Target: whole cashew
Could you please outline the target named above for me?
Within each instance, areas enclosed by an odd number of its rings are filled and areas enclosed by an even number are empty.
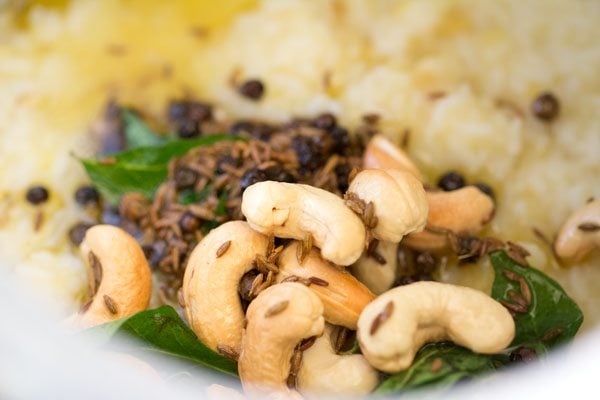
[[[363,167],[366,169],[393,169],[404,170],[409,172],[422,182],[422,176],[419,170],[407,154],[401,149],[381,134],[374,136],[369,142],[365,150],[363,157]]]
[[[305,259],[302,265],[299,264],[297,254],[299,243],[294,241],[284,249],[279,258],[280,271],[275,279],[279,282],[294,276],[310,281],[311,279],[316,281],[310,287],[323,303],[325,320],[336,325],[341,325],[353,330],[356,329],[358,318],[365,306],[376,297],[365,286],[349,273],[333,265],[321,257],[317,249],[313,248]]]
[[[392,373],[404,370],[410,366],[416,353],[425,343],[438,341],[450,340],[475,352],[482,353],[496,353],[507,347],[511,342],[515,333],[514,321],[507,309],[487,295],[474,289],[435,282],[418,282],[409,285],[397,287],[383,294],[364,309],[359,320],[357,335],[364,355],[372,366],[384,372]]]
[[[151,272],[142,249],[133,237],[120,228],[109,225],[97,225],[88,229],[80,246],[80,251],[85,261],[88,274],[91,299],[80,312],[70,317],[65,321],[67,326],[85,328],[101,324],[132,315],[147,308],[151,294]]]
[[[318,297],[303,284],[288,282],[272,286],[261,292],[248,308],[246,316],[247,320],[247,326],[243,334],[241,351],[238,363],[238,370],[245,393],[252,398],[264,398],[274,392],[279,394],[297,398],[301,398],[300,394],[287,388],[286,381],[290,371],[292,354],[300,341],[307,338],[321,335],[324,329],[323,306]]]
[[[359,172],[349,186],[348,193],[353,193],[367,203],[372,202],[374,206],[374,213],[378,222],[373,230],[373,236],[380,240],[398,243],[402,240],[403,236],[409,233],[422,230],[426,223],[428,212],[428,205],[426,195],[422,183],[409,172],[398,170],[382,170],[370,169]]]
[[[403,244],[418,250],[441,250],[450,246],[446,230],[459,234],[475,235],[483,229],[484,224],[490,221],[494,212],[494,202],[490,197],[474,186],[468,186],[457,190],[445,192],[446,191],[427,192],[427,198],[429,206],[429,214],[427,220],[427,227],[425,231],[411,234],[404,239]]]
[[[600,200],[593,200],[572,214],[563,224],[554,243],[554,250],[557,256],[566,261],[571,261],[575,262],[580,261],[590,252],[595,248],[600,248]]]
[[[339,265],[350,265],[358,259],[363,251],[365,238],[365,229],[360,219],[346,207],[342,199],[330,192],[307,185],[266,181],[257,183],[247,188],[243,194],[242,211],[252,228],[264,234],[272,233],[277,237],[304,240],[311,234],[315,245],[321,249],[321,254],[327,259]]]
[[[238,294],[238,287],[241,277],[253,267],[252,263],[257,254],[265,255],[268,247],[268,238],[252,229],[245,221],[231,221],[217,227],[201,240],[190,255],[186,268],[182,289],[185,306],[185,315],[191,327],[202,342],[215,351],[220,344],[239,350],[244,320],[244,314]]]
[[[378,372],[370,366],[366,359],[361,354],[345,355],[337,355],[332,346],[331,336],[333,326],[326,325],[324,334],[316,340],[312,346],[303,352],[302,363],[298,375],[298,389],[306,398],[322,398],[318,395],[335,395],[360,396],[369,394],[379,383]]]
[[[386,291],[392,287],[396,277],[397,261],[398,243],[386,242],[380,242],[377,248],[378,253],[386,263],[382,264],[374,258],[366,253],[362,255],[360,259],[351,267],[351,271],[354,276],[375,294],[378,295]]]

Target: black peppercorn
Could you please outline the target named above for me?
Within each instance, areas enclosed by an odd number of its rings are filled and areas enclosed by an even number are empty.
[[[317,128],[321,129],[328,130],[328,131],[336,127],[337,123],[336,117],[333,114],[329,113],[323,113],[316,117],[313,123],[313,125]]]
[[[200,225],[200,222],[198,218],[192,214],[188,212],[187,212],[182,215],[182,216],[179,222],[179,225],[182,230],[186,233],[192,233],[199,229]]]
[[[321,153],[321,146],[310,138],[298,135],[292,139],[291,147],[295,152],[300,166],[309,171],[313,171],[325,164],[325,160]]]
[[[465,180],[462,175],[455,171],[450,171],[442,176],[438,181],[438,187],[445,191],[451,191],[459,189],[465,186]]]
[[[478,182],[473,185],[476,187],[482,192],[487,195],[494,200],[495,199],[495,195],[493,189],[488,185],[482,182]]]
[[[264,173],[268,180],[276,181],[281,182],[295,183],[296,181],[295,177],[290,173],[284,169],[279,165],[273,165],[263,170]]]
[[[524,362],[526,363],[534,361],[537,359],[537,355],[535,351],[531,348],[522,346],[512,351],[509,356],[509,360],[512,362]]]
[[[80,222],[75,225],[68,230],[68,235],[70,240],[73,245],[78,246],[82,243],[85,237],[86,231],[94,225],[92,224]]]
[[[251,301],[253,297],[250,293],[255,278],[259,275],[259,270],[253,269],[244,274],[240,280],[238,288],[238,292],[242,300],[249,302]]]
[[[96,188],[92,186],[82,186],[76,190],[74,197],[77,203],[83,206],[92,205],[98,205],[100,200],[100,195]]]
[[[196,171],[186,167],[176,167],[174,174],[174,179],[177,189],[180,190],[191,188],[195,185],[198,179],[199,175]]]
[[[532,104],[531,109],[533,114],[540,120],[548,122],[553,120],[559,115],[560,111],[560,104],[556,96],[549,92],[544,92],[537,97]]]
[[[242,191],[255,183],[264,181],[268,180],[266,174],[261,170],[254,168],[247,170],[240,180],[239,184]]]
[[[49,197],[49,192],[45,187],[41,186],[36,186],[29,188],[26,194],[26,198],[28,202],[34,205],[38,205],[47,201]]]
[[[249,99],[254,100],[259,100],[263,96],[264,92],[264,87],[263,83],[259,80],[251,79],[246,81],[238,87],[238,92],[243,96]]]

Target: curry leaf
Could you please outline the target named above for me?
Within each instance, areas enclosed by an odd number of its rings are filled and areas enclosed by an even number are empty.
[[[531,302],[526,313],[516,315],[515,319],[516,327],[516,334],[511,346],[525,345],[535,343],[541,343],[548,347],[563,343],[574,336],[583,322],[583,315],[579,307],[565,292],[558,283],[535,268],[521,266],[510,258],[505,252],[499,251],[491,253],[490,258],[495,271],[495,278],[492,290],[492,297],[497,300],[510,301],[509,291],[521,292],[519,282],[508,278],[511,273],[523,278],[528,286],[531,293]]]
[[[376,393],[383,394],[418,388],[428,385],[435,385],[439,387],[450,386],[461,380],[467,379],[480,374],[493,371],[506,362],[506,357],[501,355],[495,356],[477,354],[463,348],[450,343],[438,343],[425,346],[418,352],[412,365],[406,370],[396,374],[387,379],[376,389]]]
[[[498,301],[512,301],[508,292],[522,293],[518,277],[522,278],[531,292],[531,302],[526,313],[515,315],[516,335],[510,347],[524,346],[532,348],[540,356],[544,355],[551,347],[565,342],[575,335],[583,320],[582,312],[574,301],[570,299],[558,283],[535,268],[522,266],[513,261],[504,251],[498,251],[489,255],[495,271],[495,278],[491,296]],[[419,351],[411,367],[386,379],[377,389],[377,393],[388,393],[417,388],[427,385],[450,386],[461,380],[494,370],[508,364],[509,360],[505,354],[489,355],[477,354],[451,343],[427,345]]]
[[[103,344],[109,344],[116,338],[127,339],[134,348],[146,352],[166,355],[195,363],[232,375],[237,375],[237,363],[215,352],[199,341],[194,333],[182,320],[174,309],[168,305],[159,308],[138,313],[130,317],[89,329],[87,332],[91,334]]]
[[[98,188],[107,201],[113,204],[117,204],[121,196],[128,192],[135,191],[151,197],[157,188],[167,177],[167,165],[172,158],[183,155],[193,148],[203,146],[209,146],[217,142],[225,140],[244,140],[240,137],[223,134],[207,136],[199,139],[189,140],[178,140],[169,142],[160,146],[141,147],[117,154],[103,160],[97,160],[89,159],[81,161],[94,185]]]
[[[143,122],[139,116],[135,114],[131,109],[123,108],[121,114],[124,125],[124,131],[127,147],[129,149],[151,146],[157,146],[163,144],[167,141],[167,138],[159,135],[152,130]]]

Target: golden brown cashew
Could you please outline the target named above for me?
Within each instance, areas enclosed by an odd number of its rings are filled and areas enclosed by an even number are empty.
[[[372,202],[374,206],[374,214],[378,221],[372,232],[374,237],[380,240],[399,243],[406,234],[422,230],[426,223],[428,212],[428,205],[426,195],[422,183],[409,172],[398,170],[382,170],[370,169],[359,172],[349,186],[348,193],[353,193],[367,203]]]
[[[382,135],[375,135],[369,142],[365,150],[363,157],[363,167],[366,169],[391,169],[404,170],[409,172],[422,182],[422,177],[420,172],[408,155],[401,149]]]
[[[277,283],[294,276],[315,282],[310,284],[311,290],[318,295],[324,306],[324,317],[328,322],[355,330],[359,315],[366,305],[376,297],[365,286],[349,273],[333,265],[321,257],[317,249],[312,249],[301,265],[299,264],[297,254],[299,243],[294,241],[284,249],[279,259],[280,270],[276,278]]]
[[[333,326],[326,325],[324,334],[316,340],[312,346],[303,352],[302,362],[297,379],[298,389],[306,398],[321,398],[320,395],[359,396],[368,395],[378,384],[378,372],[370,366],[366,359],[361,354],[345,355],[337,355],[332,346],[331,337]]]
[[[386,291],[391,288],[396,278],[397,260],[398,244],[390,242],[380,242],[377,247],[377,252],[386,263],[382,264],[375,258],[365,253],[361,257],[351,268],[352,274],[361,282],[375,294],[378,295]]]
[[[404,370],[410,366],[417,351],[426,343],[446,340],[450,340],[475,352],[482,353],[495,353],[501,351],[511,343],[515,333],[514,321],[507,309],[498,302],[481,292],[470,288],[435,282],[419,282],[395,288],[383,294],[365,308],[359,320],[357,336],[363,353],[372,366],[384,372],[392,373]]]
[[[572,214],[565,222],[562,226],[554,243],[554,250],[557,256],[563,260],[575,262],[580,261],[590,252],[595,248],[600,248],[600,200],[593,200]]]
[[[191,254],[187,264],[183,284],[183,294],[186,317],[191,327],[202,342],[215,351],[220,344],[239,350],[244,320],[244,314],[238,294],[238,287],[241,277],[248,271],[253,268],[252,263],[257,254],[265,255],[268,247],[268,238],[250,228],[245,221],[230,221],[214,229],[198,243]]]
[[[346,207],[342,199],[330,192],[307,185],[267,181],[257,183],[249,187],[243,192],[242,211],[252,228],[264,234],[272,233],[277,237],[304,240],[311,234],[315,245],[321,249],[321,254],[327,259],[339,265],[350,265],[359,258],[364,246],[365,236],[365,229],[360,219]]]
[[[90,327],[132,315],[147,308],[151,293],[151,272],[143,252],[141,248],[134,238],[122,229],[109,225],[96,225],[87,230],[83,241],[80,246],[80,251],[86,263],[89,281],[89,292],[92,297],[79,313],[74,315],[67,319],[67,325],[82,328]]]
[[[468,186],[457,190],[447,192],[443,191],[427,192],[427,196],[429,207],[429,214],[427,220],[427,227],[424,232],[413,233],[407,236],[402,243],[410,247],[420,250],[441,250],[449,246],[448,236],[445,232],[450,231],[457,234],[475,235],[483,229],[484,224],[490,221],[494,212],[494,202],[490,197],[474,186]]]
[[[291,364],[290,360],[297,344],[302,340],[311,337],[321,335],[324,329],[323,306],[320,300],[312,291],[302,284],[288,282],[269,287],[258,295],[248,308],[246,317],[248,322],[242,338],[242,346],[238,364],[238,371],[245,393],[252,398],[264,398],[270,394],[276,393],[297,398],[301,398],[300,394],[287,388],[286,381],[290,371]]]

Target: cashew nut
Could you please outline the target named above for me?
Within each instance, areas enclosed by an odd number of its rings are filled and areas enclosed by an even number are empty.
[[[393,169],[404,170],[413,174],[418,179],[422,182],[422,176],[419,170],[407,154],[392,142],[382,135],[375,135],[369,142],[365,150],[363,157],[363,167],[367,169]]]
[[[249,187],[244,191],[242,203],[242,211],[252,228],[264,234],[272,233],[277,237],[304,240],[311,234],[315,245],[320,248],[323,257],[339,265],[350,265],[359,258],[363,250],[365,239],[365,229],[360,219],[349,209],[345,205],[342,199],[330,192],[307,185],[267,181],[257,183]]]
[[[257,254],[265,255],[268,245],[268,238],[252,229],[245,221],[232,221],[221,225],[213,230],[199,242],[189,257],[183,281],[183,294],[186,317],[191,327],[201,341],[213,350],[217,350],[218,345],[225,345],[237,350],[239,348],[244,320],[244,314],[238,294],[239,282],[244,273],[253,268],[252,263]]]
[[[373,236],[380,240],[398,243],[402,240],[403,236],[409,233],[422,230],[426,223],[428,211],[427,198],[422,183],[409,172],[398,170],[383,170],[372,169],[361,171],[350,184],[348,192],[356,194],[359,198],[367,203],[372,202],[374,206],[374,214],[377,219],[377,223],[373,229]]]
[[[356,329],[358,318],[365,306],[372,301],[375,297],[365,286],[349,273],[333,265],[321,257],[317,249],[312,249],[300,266],[297,255],[299,243],[293,242],[284,249],[280,256],[279,261],[280,270],[275,280],[280,282],[291,277],[295,276],[311,282],[310,287],[319,297],[324,307],[324,316],[327,321],[336,325],[341,325],[354,330]]]
[[[378,384],[378,372],[370,366],[366,359],[361,354],[345,355],[337,355],[332,346],[331,334],[333,329],[332,325],[326,325],[324,334],[316,340],[312,346],[303,352],[302,363],[297,380],[299,390],[305,397],[322,398],[318,395],[344,395],[359,396],[369,394]]]
[[[378,260],[366,253],[362,255],[360,259],[351,267],[352,274],[376,295],[380,294],[391,288],[396,278],[397,260],[398,244],[390,242],[380,242],[376,251],[386,264],[381,264]]]
[[[425,343],[438,341],[449,340],[479,353],[495,353],[501,351],[512,342],[515,332],[514,321],[507,309],[484,293],[470,288],[435,282],[418,282],[409,285],[397,287],[383,294],[365,308],[359,319],[357,336],[359,340],[363,354],[372,366],[384,372],[392,373],[404,370],[410,366],[416,353]]]
[[[456,190],[447,192],[443,191],[427,192],[427,198],[429,206],[429,214],[427,220],[427,227],[425,231],[411,234],[404,239],[403,244],[418,250],[441,250],[449,246],[448,236],[446,232],[450,231],[459,234],[475,235],[483,229],[484,224],[490,221],[494,212],[494,202],[490,197],[474,186],[469,186]]]
[[[575,262],[580,261],[590,252],[595,248],[600,248],[600,200],[593,200],[574,212],[565,222],[562,226],[554,243],[554,249],[557,256],[566,261],[571,261]]]
[[[291,366],[291,358],[296,346],[301,340],[311,337],[321,335],[324,329],[323,306],[317,295],[303,284],[288,282],[272,286],[261,292],[248,308],[247,313],[247,326],[243,334],[241,351],[238,363],[238,370],[245,393],[251,397],[264,398],[270,393],[274,392],[293,397],[302,398],[299,394],[287,387],[286,382]]]
[[[88,229],[80,246],[80,251],[85,261],[88,273],[90,301],[82,307],[82,311],[70,317],[65,321],[66,325],[79,328],[85,328],[101,324],[132,315],[147,308],[151,294],[151,271],[141,248],[134,238],[122,229],[111,225],[97,225]]]

